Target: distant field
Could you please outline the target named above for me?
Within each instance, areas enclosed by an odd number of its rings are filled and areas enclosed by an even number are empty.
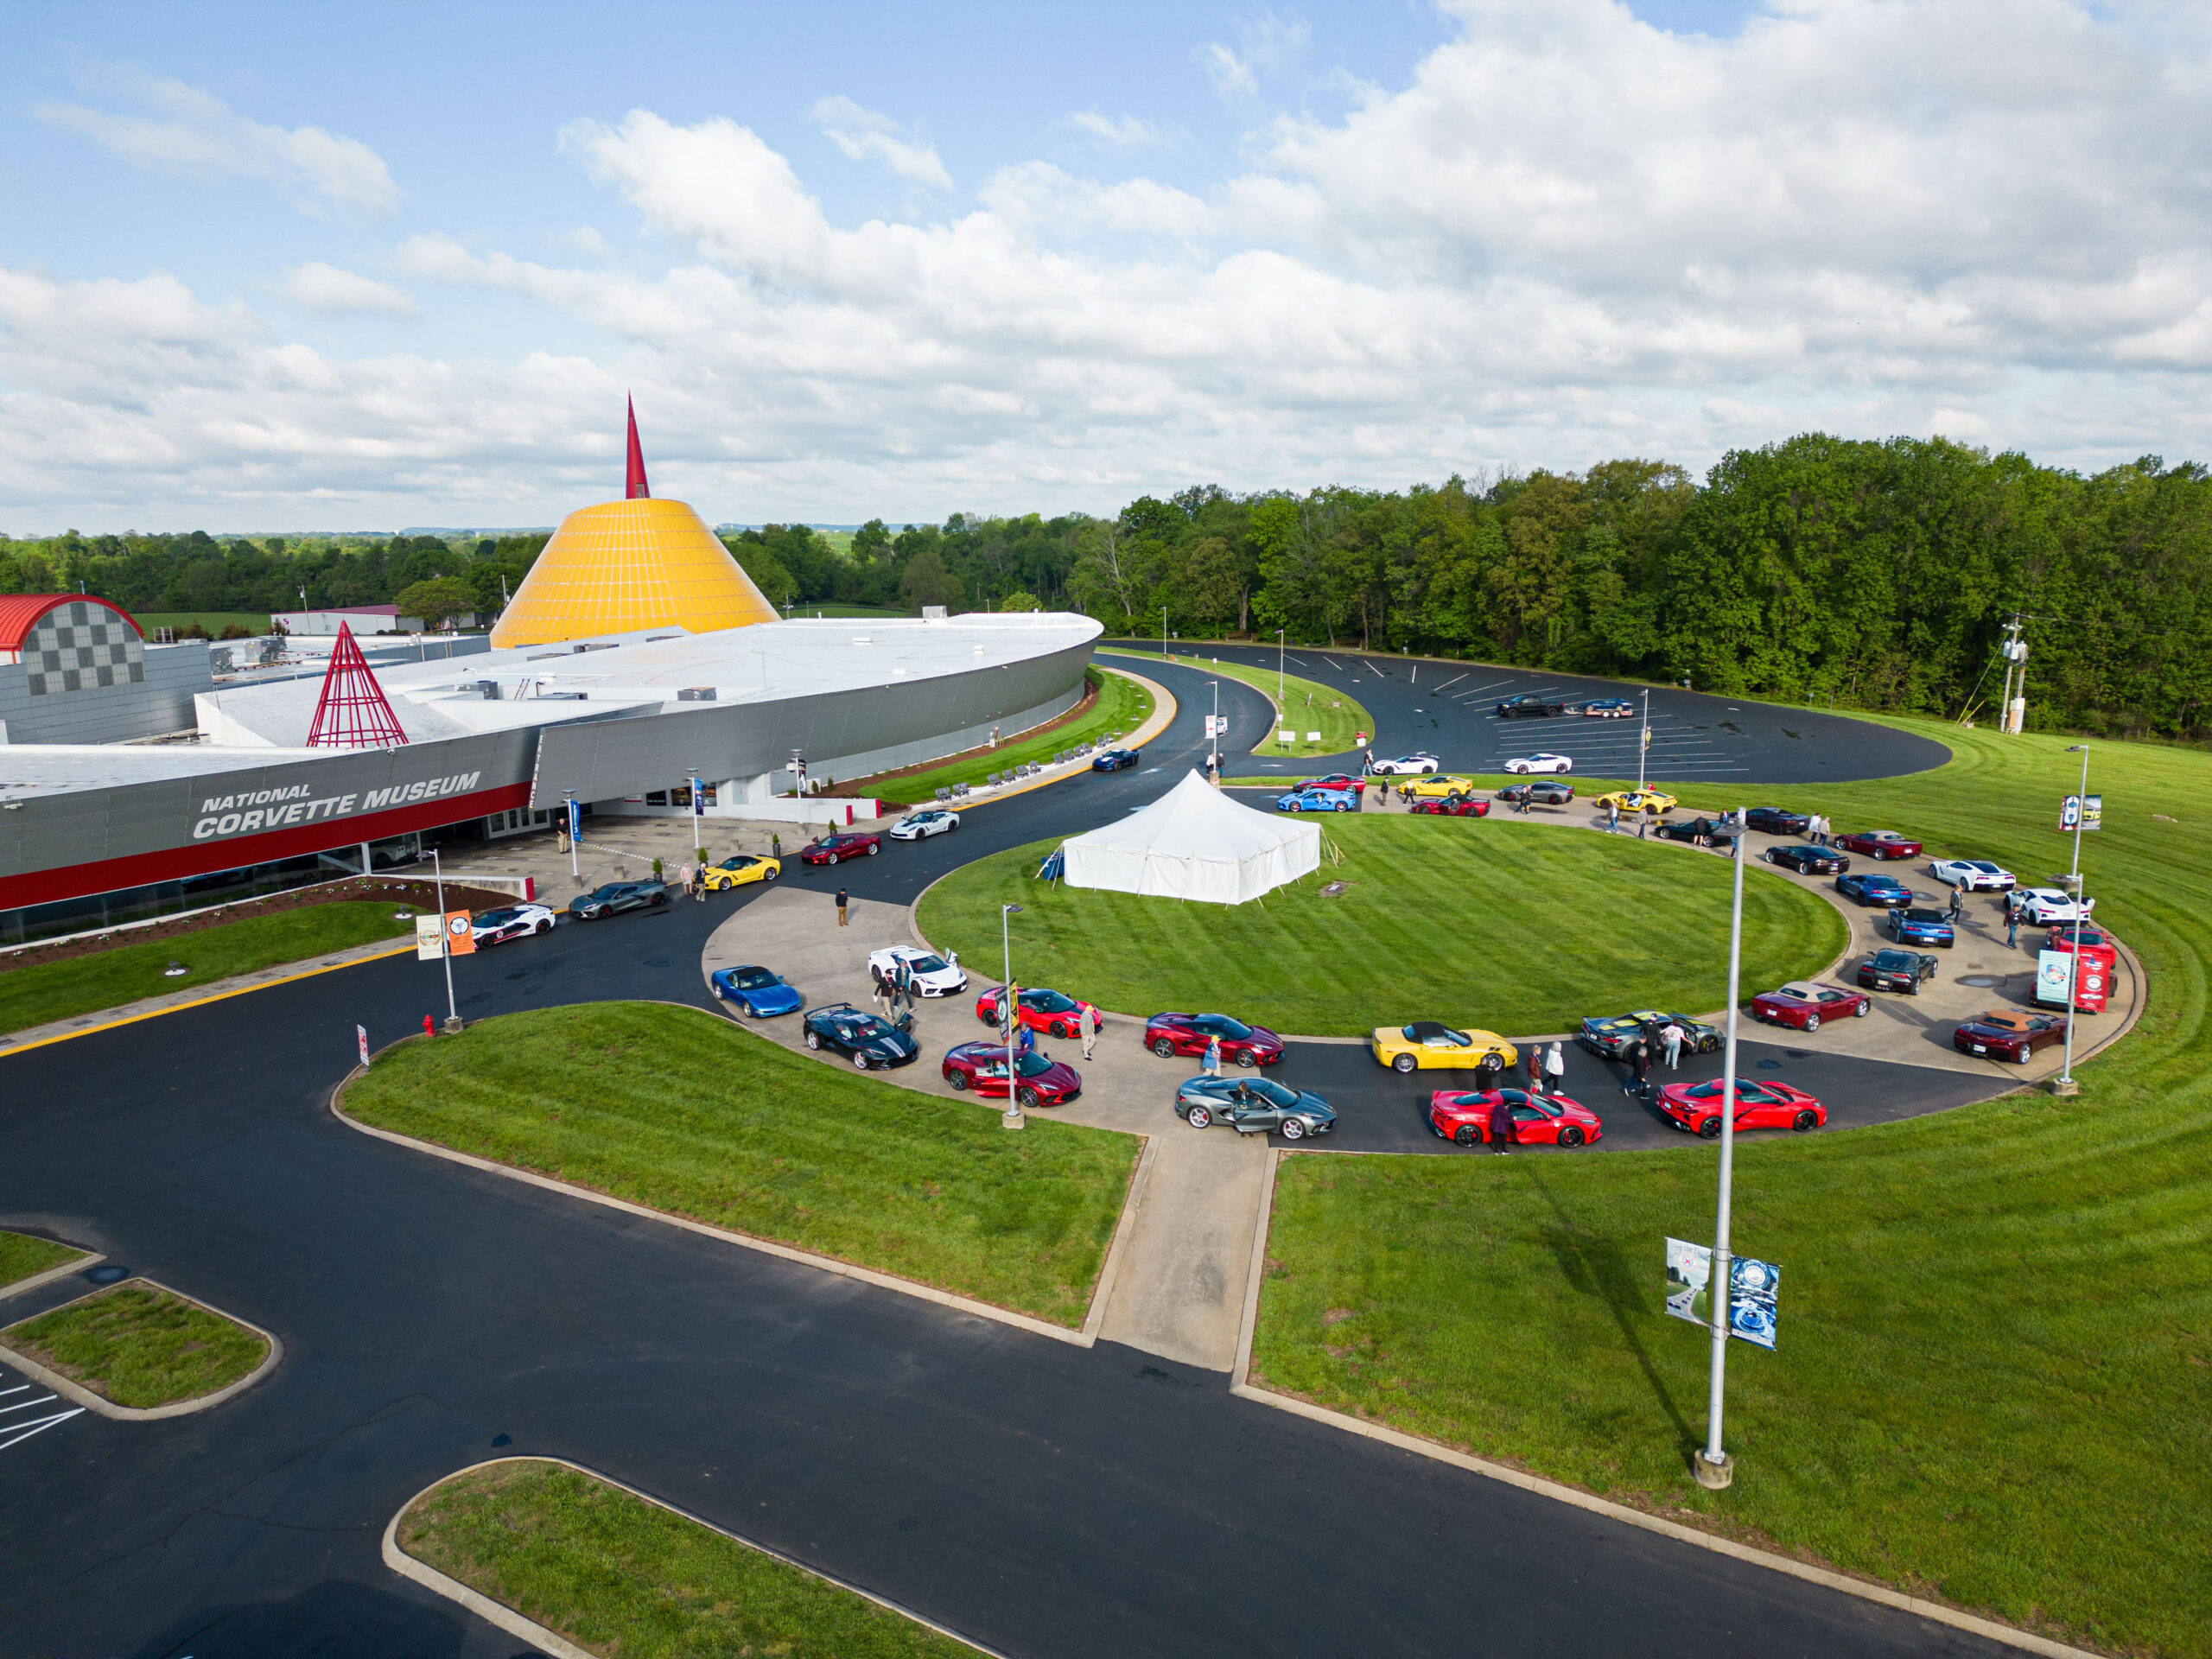
[[[213,637],[219,637],[226,626],[238,626],[254,634],[266,634],[270,628],[270,613],[165,613],[135,612],[131,613],[149,636],[157,627],[166,626],[180,631],[195,623]]]
[[[792,619],[822,618],[878,619],[893,620],[912,618],[915,613],[893,608],[823,603],[799,603],[793,606],[789,613]]]

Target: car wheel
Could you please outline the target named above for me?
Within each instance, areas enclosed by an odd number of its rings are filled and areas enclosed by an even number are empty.
[[[1057,1039],[1063,1040],[1071,1040],[1074,1033],[1071,1027],[1064,1023],[1055,1023],[1049,1029],[1049,1034]]]
[[[1808,1033],[1817,1032],[1821,1027],[1821,1018],[1817,1013],[1808,1014],[1804,1023],[1801,1028]]]
[[[1158,1056],[1164,1058],[1172,1058],[1175,1053],[1175,1046],[1171,1039],[1162,1036],[1154,1040],[1150,1046],[1154,1052]]]
[[[868,1058],[864,1052],[856,1051],[850,1056],[856,1069],[865,1071],[869,1069],[870,1064]]]
[[[1333,810],[1338,812],[1343,812],[1350,810],[1350,804],[1340,799],[1335,805]]]
[[[1797,1132],[1806,1132],[1816,1127],[1818,1122],[1817,1114],[1809,1109],[1801,1109],[1796,1115],[1792,1122],[1792,1129]]]
[[[960,826],[957,820],[946,826],[944,833],[955,833]]]
[[[874,855],[880,852],[880,842],[870,843],[867,850],[868,855]]]
[[[805,1044],[810,1050],[818,1051],[821,1046],[821,1040],[818,1033],[810,1030],[805,1034]]]
[[[1211,1121],[1211,1111],[1204,1105],[1193,1104],[1187,1109],[1186,1121],[1192,1127],[1201,1129],[1209,1126]]]
[[[1480,1133],[1473,1124],[1462,1124],[1455,1132],[1452,1138],[1455,1143],[1464,1147],[1479,1145],[1481,1139]]]
[[[969,1088],[969,1083],[968,1077],[963,1071],[954,1071],[946,1075],[946,1079],[951,1088],[957,1092],[964,1092]]]
[[[1402,1074],[1409,1074],[1416,1069],[1417,1062],[1413,1055],[1402,1054],[1394,1058],[1391,1063],[1394,1070]]]
[[[550,918],[540,921],[532,931],[537,933],[541,934],[550,931],[554,926],[554,923]]]
[[[655,894],[652,901],[653,907],[661,907],[665,906],[668,901],[664,889]]]
[[[835,867],[840,861],[839,855],[833,853],[827,855],[825,861],[828,866]]]
[[[1719,1139],[1722,1130],[1722,1122],[1719,1116],[1716,1115],[1701,1122],[1696,1132],[1700,1138],[1709,1139]]]
[[[1774,849],[1770,849],[1764,855],[1764,861],[1772,865],[1778,865],[1780,861]]]
[[[2014,1057],[2016,1063],[2023,1065],[2028,1064],[2032,1057],[2033,1051],[2031,1046],[2023,1044]]]
[[[1235,1057],[1236,1064],[1249,1070],[1256,1065],[1256,1058],[1249,1049],[1237,1052]]]
[[[1039,1103],[1039,1097],[1036,1090],[1033,1087],[1024,1086],[1019,1090],[1017,1097],[1020,1104],[1027,1109],[1036,1109]]]
[[[1867,1016],[1871,1012],[1871,1001],[1862,1001],[1859,1006],[1854,1009],[1854,1017],[1863,1018]]]
[[[779,870],[773,868],[766,870],[761,879],[769,881],[772,881],[779,878]]]
[[[1568,1125],[1561,1128],[1558,1133],[1556,1143],[1560,1147],[1571,1148],[1581,1146],[1585,1141],[1585,1132],[1577,1126]]]
[[[1294,1118],[1288,1118],[1282,1121],[1279,1126],[1279,1130],[1285,1140],[1294,1141],[1303,1139],[1306,1132],[1302,1121]]]

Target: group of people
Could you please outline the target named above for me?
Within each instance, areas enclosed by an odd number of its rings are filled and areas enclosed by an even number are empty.
[[[1631,1070],[1632,1080],[1622,1086],[1624,1095],[1649,1099],[1650,1093],[1650,1073],[1656,1065],[1662,1065],[1666,1070],[1678,1070],[1682,1050],[1688,1033],[1670,1016],[1663,1024],[1655,1020],[1645,1021],[1634,1039],[1623,1052]]]
[[[1809,817],[1806,836],[1808,842],[1813,845],[1825,847],[1832,845],[1833,823],[1823,815],[1816,813]]]
[[[873,984],[872,999],[887,1019],[895,1017],[902,1008],[910,1014],[918,999],[912,970],[906,963],[901,959],[888,970],[872,962],[870,970]]]
[[[707,896],[706,880],[708,867],[704,862],[696,864],[688,861],[679,866],[678,875],[681,889],[686,896],[703,903]]]

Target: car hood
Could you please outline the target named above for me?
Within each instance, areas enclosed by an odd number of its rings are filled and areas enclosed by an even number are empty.
[[[738,990],[733,984],[730,988],[731,995],[741,996],[759,1007],[796,1009],[803,1000],[800,992],[787,985],[766,987],[749,991]]]

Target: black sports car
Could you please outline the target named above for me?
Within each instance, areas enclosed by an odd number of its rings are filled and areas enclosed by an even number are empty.
[[[1104,751],[1096,755],[1092,761],[1090,769],[1095,772],[1109,772],[1137,766],[1141,759],[1141,752],[1131,749],[1117,748]]]
[[[1808,816],[1777,808],[1761,806],[1750,808],[1744,817],[1748,828],[1758,831],[1785,836],[1797,836],[1805,833],[1810,823]]]
[[[1765,861],[1777,866],[1790,868],[1802,874],[1840,874],[1850,869],[1850,861],[1847,857],[1829,849],[1804,843],[1770,848],[1764,855]]]
[[[856,1068],[863,1070],[893,1066],[911,1062],[918,1055],[919,1046],[906,1029],[848,1003],[837,1003],[809,1011],[802,1024],[809,1049],[828,1048],[849,1058]]]
[[[1526,694],[1521,694],[1503,701],[1497,705],[1497,715],[1501,718],[1558,716],[1565,713],[1566,704],[1562,702],[1548,701]]]
[[[1937,957],[1909,950],[1885,949],[1876,952],[1858,966],[1857,982],[1864,988],[1916,995],[1921,984],[1936,978]]]
[[[1684,1030],[1683,1052],[1696,1053],[1718,1052],[1725,1044],[1725,1033],[1717,1027],[1684,1016],[1646,1009],[1613,1017],[1588,1016],[1582,1021],[1578,1039],[1583,1047],[1603,1058],[1614,1058],[1624,1053],[1643,1030],[1649,1028],[1656,1045],[1658,1032],[1671,1020]]]
[[[1516,803],[1525,798],[1533,804],[1560,805],[1569,803],[1574,798],[1574,785],[1554,779],[1534,779],[1509,785],[1497,791],[1496,799]]]
[[[1866,873],[1859,874],[1840,874],[1834,884],[1837,891],[1862,906],[1901,907],[1911,905],[1913,898],[1911,892],[1894,878],[1881,874]]]
[[[664,906],[668,902],[666,887],[661,881],[609,883],[570,901],[568,912],[576,919],[599,919],[632,910]]]
[[[1716,821],[1702,817],[1690,820],[1675,820],[1655,823],[1650,828],[1650,834],[1659,838],[1694,844],[1712,839],[1716,827]]]

